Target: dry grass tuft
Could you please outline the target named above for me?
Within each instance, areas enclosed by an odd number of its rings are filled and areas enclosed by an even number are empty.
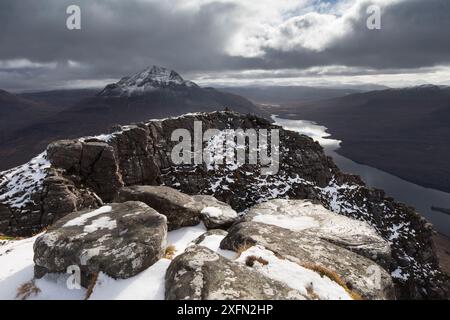
[[[97,284],[98,277],[98,273],[96,272],[97,273],[93,273],[89,281],[89,283],[85,296],[85,300],[88,300],[92,294],[96,284]]]
[[[165,253],[164,258],[171,260],[173,259],[176,252],[176,247],[173,245],[169,245],[166,249]]]
[[[306,287],[306,290],[309,298],[313,300],[321,300],[317,293],[314,290],[312,283]]]
[[[305,264],[301,266],[305,268],[306,268],[318,273],[323,277],[326,276],[339,285],[344,288],[345,291],[350,295],[353,300],[363,300],[361,296],[357,293],[350,289],[346,283],[337,273],[322,266],[311,264]]]
[[[5,236],[7,235],[0,234],[0,240],[7,241],[17,240],[21,240],[24,238],[19,237]]]
[[[253,256],[248,256],[246,260],[245,264],[250,267],[253,267],[255,262],[257,262],[263,265],[268,265],[269,263],[269,262],[261,257],[257,257],[252,255]]]
[[[17,290],[16,299],[25,300],[34,295],[38,295],[41,291],[35,284],[35,280],[32,280],[28,282],[21,285]]]
[[[252,243],[249,243],[245,242],[238,247],[236,251],[236,257],[235,259],[239,258],[243,252],[244,252],[250,248],[256,245]]]

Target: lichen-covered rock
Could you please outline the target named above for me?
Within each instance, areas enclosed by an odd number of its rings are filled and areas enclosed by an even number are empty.
[[[229,227],[237,220],[238,216],[237,212],[231,208],[228,204],[222,202],[211,196],[205,195],[197,195],[192,197],[195,201],[195,205],[199,207],[201,215],[202,220],[208,229],[215,229],[219,228],[226,229]]]
[[[72,213],[59,220],[42,235],[38,237],[34,245],[34,261],[36,266],[35,271],[37,277],[41,277],[46,273],[64,273],[69,266],[79,266],[82,272],[83,284],[92,275],[101,271],[114,278],[129,278],[146,269],[160,259],[165,254],[167,232],[166,217],[141,202],[126,202],[126,203],[104,206],[94,211],[84,211]]]
[[[129,201],[141,201],[145,203],[167,217],[169,230],[174,230],[183,227],[197,225],[202,220],[208,229],[223,228],[229,227],[238,217],[237,213],[229,205],[218,200],[211,196],[200,195],[190,196],[170,187],[162,186],[131,186],[120,189],[117,196],[116,201],[120,202]]]
[[[336,274],[345,281],[348,287],[366,299],[391,299],[395,298],[394,286],[390,275],[380,266],[367,258],[320,238],[320,235],[306,232],[294,231],[276,226],[255,222],[243,222],[234,225],[228,230],[228,234],[221,243],[221,248],[236,251],[254,245],[259,245],[273,252],[278,256],[309,268],[322,268]]]
[[[168,225],[169,230],[174,230],[184,226],[192,226],[200,223],[200,210],[194,205],[194,201],[192,197],[169,187],[161,186],[129,186],[121,189],[118,194],[117,201],[121,202],[128,201],[140,201],[145,203],[167,217]]]
[[[247,221],[251,221],[274,225],[294,231],[300,231],[308,233],[326,241],[330,242],[364,256],[376,262],[386,268],[390,267],[392,262],[390,244],[379,235],[378,235],[375,229],[364,222],[349,218],[332,212],[319,204],[315,204],[307,200],[297,200],[275,199],[257,205],[249,209],[248,213],[244,216],[243,220]]]
[[[167,270],[165,283],[166,287],[165,296],[167,300],[282,300],[290,299],[302,300],[307,299],[297,291],[280,282],[271,279],[245,266],[222,257],[218,254],[202,246],[192,246],[187,248],[185,252],[174,259]]]

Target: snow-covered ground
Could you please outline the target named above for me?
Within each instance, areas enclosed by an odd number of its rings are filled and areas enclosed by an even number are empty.
[[[47,169],[51,166],[47,158],[46,152],[43,152],[25,164],[3,172],[0,172],[0,189],[2,190],[2,194],[0,194],[0,202],[13,208],[22,208],[32,201],[31,195],[42,188],[42,184],[47,174]]]

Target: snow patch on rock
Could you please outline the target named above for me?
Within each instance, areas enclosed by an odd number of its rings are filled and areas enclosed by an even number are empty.
[[[46,152],[43,152],[25,164],[0,173],[0,202],[10,207],[20,209],[24,207],[28,204],[35,202],[31,199],[31,195],[41,190],[42,189],[44,180],[47,176],[47,172],[51,165],[46,156],[47,156]]]

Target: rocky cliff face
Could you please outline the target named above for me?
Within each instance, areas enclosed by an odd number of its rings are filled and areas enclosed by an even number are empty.
[[[411,208],[386,197],[382,191],[367,188],[359,177],[343,174],[324,153],[321,146],[308,137],[274,126],[266,120],[257,117],[229,112],[200,113],[120,127],[110,134],[55,142],[49,145],[46,151],[25,165],[0,173],[0,233],[26,236],[37,232],[69,213],[80,210],[99,207],[105,202],[112,202],[119,197],[120,191],[124,186],[145,185],[166,185],[191,195],[211,195],[228,204],[238,212],[244,211],[256,204],[275,198],[309,199],[338,214],[366,222],[376,230],[377,234],[390,244],[392,251],[392,259],[383,262],[397,284],[398,296],[405,298],[436,298],[445,297],[447,293],[446,277],[439,269],[431,238],[433,231],[432,226]],[[280,129],[280,160],[278,173],[273,175],[260,175],[261,165],[217,165],[213,168],[205,165],[175,165],[171,160],[171,151],[178,142],[170,141],[173,130],[184,128],[192,132],[194,128],[193,121],[202,121],[203,130],[212,129],[226,130],[235,129]],[[208,148],[208,141],[203,145]]]

